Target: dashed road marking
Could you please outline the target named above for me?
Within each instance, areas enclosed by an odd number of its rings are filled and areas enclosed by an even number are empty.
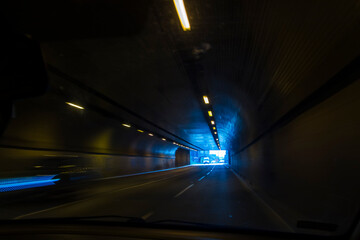
[[[12,219],[21,219],[30,216],[45,212],[69,206],[80,203],[80,202],[84,202],[97,197],[105,194],[109,194],[122,191],[139,187],[150,184],[166,180],[172,178],[176,177],[177,176],[181,174],[179,174],[177,175],[166,178],[163,178],[161,179],[148,182],[141,184],[131,186],[110,191],[102,193],[98,193],[88,197],[89,198],[81,199],[76,201],[70,202],[52,207],[38,211],[33,212],[26,214],[18,216]]]
[[[175,198],[179,197],[181,195],[186,191],[192,187],[193,187],[194,184],[192,184],[190,185],[176,195],[173,197]]]
[[[206,177],[204,176],[199,179],[197,180],[200,181],[204,178]]]
[[[145,220],[147,219],[155,213],[152,211],[148,213],[141,217],[144,221]]]

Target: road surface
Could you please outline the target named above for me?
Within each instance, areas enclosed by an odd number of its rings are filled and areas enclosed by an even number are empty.
[[[290,231],[289,227],[274,211],[243,185],[239,179],[230,169],[223,165],[207,165],[203,166],[189,166],[171,170],[125,177],[111,178],[83,183],[60,189],[55,187],[34,193],[31,192],[13,201],[0,203],[1,218],[21,219],[40,218],[73,217],[113,215],[137,217],[142,218],[149,222],[161,220],[177,220],[240,227],[281,231]]]

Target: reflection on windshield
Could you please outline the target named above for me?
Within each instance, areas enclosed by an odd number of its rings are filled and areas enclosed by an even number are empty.
[[[348,234],[357,221],[360,209],[360,164],[358,160],[360,110],[360,59],[359,4],[357,0],[339,1],[233,1],[199,0],[150,1],[144,0],[122,1],[34,1],[34,5],[23,1],[8,1],[0,10],[2,34],[0,48],[0,219],[93,218],[99,220],[113,216],[115,222],[122,218],[134,222],[188,224],[330,236]]]

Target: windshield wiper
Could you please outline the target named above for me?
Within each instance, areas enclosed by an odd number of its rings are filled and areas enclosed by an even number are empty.
[[[162,220],[151,222],[149,223],[154,224],[176,224],[196,226],[206,228],[219,228],[219,226],[210,224],[203,223],[193,222],[178,220],[169,219],[167,220]]]
[[[68,221],[94,220],[119,219],[123,219],[128,223],[146,223],[144,219],[137,217],[132,217],[116,215],[102,215],[98,216],[93,216],[73,217],[65,217],[57,218],[59,217],[53,218],[46,218],[26,219],[20,219],[15,221],[18,221],[30,220],[45,221]]]
[[[69,219],[82,220],[90,220],[95,219],[93,220],[110,219],[123,219],[128,220],[125,222],[134,223],[145,223],[145,220],[141,218],[137,217],[120,216],[118,215],[105,215],[101,216],[95,216],[77,217],[72,217]]]

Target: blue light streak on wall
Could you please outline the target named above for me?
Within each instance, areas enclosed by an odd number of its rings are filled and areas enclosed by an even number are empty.
[[[52,179],[57,175],[46,175],[42,176],[38,176],[22,177],[12,178],[0,179],[0,192],[6,192],[25,189],[41,187],[47,186],[54,185],[56,181],[61,180],[59,179]]]

